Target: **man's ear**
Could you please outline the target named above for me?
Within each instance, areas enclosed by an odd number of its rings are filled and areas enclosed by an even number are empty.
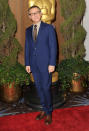
[[[40,12],[41,16],[42,19],[42,12]]]

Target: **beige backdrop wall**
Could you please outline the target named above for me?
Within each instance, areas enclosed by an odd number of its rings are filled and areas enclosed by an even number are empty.
[[[9,4],[13,13],[14,13],[15,17],[17,21],[17,30],[16,37],[19,41],[23,48],[23,49],[19,55],[19,62],[22,64],[24,64],[24,51],[25,35],[25,29],[32,24],[31,23],[31,22],[28,18],[27,12],[28,8],[28,0],[9,0]],[[63,40],[61,35],[60,32],[60,24],[62,23],[63,19],[61,16],[60,11],[60,5],[59,0],[56,0],[56,19],[53,23],[56,29],[58,40],[58,52],[59,50],[58,62],[60,62],[63,58],[61,54],[60,44],[61,44]]]

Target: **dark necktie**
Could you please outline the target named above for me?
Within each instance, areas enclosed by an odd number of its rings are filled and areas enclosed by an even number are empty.
[[[34,41],[36,41],[37,35],[37,25],[34,25],[33,35]]]

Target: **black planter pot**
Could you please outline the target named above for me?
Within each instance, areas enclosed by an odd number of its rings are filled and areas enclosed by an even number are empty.
[[[24,97],[25,103],[30,107],[37,110],[41,110],[42,108],[42,106],[40,104],[40,100],[37,94],[36,87],[35,89],[35,85],[36,84],[32,83],[27,87],[26,88],[28,89],[25,90]],[[59,82],[57,81],[56,83],[52,83],[51,87],[52,99],[53,107],[54,109],[59,107],[63,105],[65,102],[64,93],[63,92],[59,87]]]

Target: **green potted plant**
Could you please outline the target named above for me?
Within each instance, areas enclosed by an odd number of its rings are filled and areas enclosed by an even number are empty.
[[[30,83],[30,78],[29,74],[25,71],[25,67],[22,65],[18,63],[16,63],[16,65],[11,66],[13,67],[8,68],[8,65],[7,67],[2,65],[1,63],[0,66],[0,95],[2,100],[6,102],[14,102],[18,100],[20,98],[22,90],[21,87],[24,85],[29,85]]]
[[[8,0],[0,0],[0,91],[1,89],[0,93],[4,100],[10,102],[18,100],[20,96],[20,92],[22,92],[18,90],[22,89],[16,86],[18,85],[29,84],[30,80],[29,81],[30,77],[25,70],[25,67],[18,63],[18,54],[21,50],[22,48],[18,41],[15,37],[15,34],[17,30],[17,26],[16,21],[13,14],[10,9],[9,5],[8,4]]]
[[[89,62],[87,61],[86,61],[80,57],[74,58],[73,57],[69,59],[66,59],[62,61],[61,62],[58,66],[57,69],[58,67],[58,71],[60,84],[63,90],[66,90],[72,88],[72,80],[79,81],[81,78],[82,84],[83,87],[87,87],[89,71]]]
[[[80,85],[83,85],[85,87],[88,85],[86,84],[88,79],[87,78],[89,70],[89,62],[87,62],[84,60],[83,59],[85,55],[85,51],[84,42],[86,36],[86,32],[84,28],[81,23],[85,12],[86,6],[85,0],[76,0],[78,1],[70,0],[59,0],[60,2],[61,10],[61,14],[63,17],[64,18],[64,22],[61,24],[60,29],[61,32],[64,40],[64,43],[61,44],[61,50],[64,57],[64,60],[58,65],[59,79],[62,86],[65,90],[69,88],[69,89],[75,85],[78,86],[83,87]]]
[[[14,81],[15,85],[25,85],[23,84],[29,85],[30,81],[30,76],[26,71],[24,66],[19,63],[16,63],[16,65],[14,65],[9,68],[8,69],[8,65],[7,67],[2,65],[1,63],[0,66],[0,84],[1,86],[5,85],[9,83],[13,83]]]

